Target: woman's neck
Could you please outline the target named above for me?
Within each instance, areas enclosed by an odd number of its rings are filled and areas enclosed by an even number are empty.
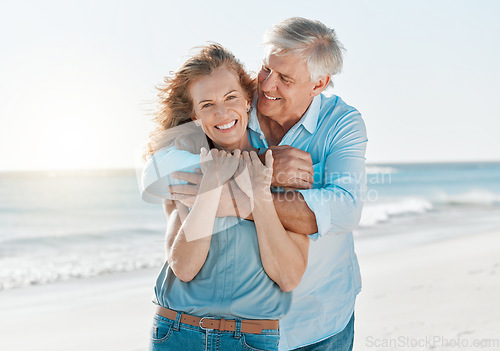
[[[214,147],[220,150],[224,150],[228,152],[231,152],[237,149],[241,150],[242,151],[249,151],[247,152],[253,151],[258,152],[258,149],[253,147],[250,143],[246,134],[245,137],[240,140],[237,144],[226,147],[224,147],[215,143],[209,139],[209,145]]]

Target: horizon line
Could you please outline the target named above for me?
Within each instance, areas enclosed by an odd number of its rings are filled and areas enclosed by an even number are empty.
[[[94,168],[89,168],[47,169],[0,169],[0,174],[12,174],[19,173],[44,174],[65,175],[63,174],[72,175],[85,175],[85,174],[94,175],[99,173],[106,175],[105,173],[119,174],[137,172],[137,167],[113,167],[107,168],[98,167]],[[483,163],[500,163],[500,159],[496,160],[472,160],[450,161],[393,161],[371,162],[366,162],[366,166],[391,165],[416,165],[420,164],[424,165],[435,164],[460,164]],[[83,172],[84,174],[77,174]]]

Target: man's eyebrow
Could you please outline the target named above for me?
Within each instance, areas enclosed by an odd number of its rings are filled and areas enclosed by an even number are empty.
[[[274,71],[277,73],[283,78],[288,79],[292,81],[294,81],[294,78],[288,75],[284,74],[280,72]],[[265,61],[263,61],[263,66],[268,69],[269,69],[269,68]]]
[[[277,73],[282,77],[293,81],[294,80],[293,77],[287,75],[279,72]]]

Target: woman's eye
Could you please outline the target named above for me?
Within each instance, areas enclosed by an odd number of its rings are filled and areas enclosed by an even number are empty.
[[[227,97],[227,100],[231,100],[236,98],[236,96],[235,95],[231,95]]]
[[[207,103],[202,105],[202,109],[207,108],[213,105],[211,103]]]

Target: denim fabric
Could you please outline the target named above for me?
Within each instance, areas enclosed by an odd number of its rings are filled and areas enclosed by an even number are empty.
[[[261,351],[271,351],[278,350],[279,336],[278,330],[263,330],[261,334],[257,334],[241,333],[238,327],[236,331],[227,331],[223,332],[214,330],[205,330],[199,327],[185,324],[170,320],[158,315],[155,315],[151,331],[149,349],[151,351],[161,351],[165,350],[174,351],[224,351],[228,350]]]
[[[345,328],[340,332],[326,339],[316,343],[295,349],[293,350],[300,351],[352,351],[353,347],[354,333],[354,313],[349,322]]]

